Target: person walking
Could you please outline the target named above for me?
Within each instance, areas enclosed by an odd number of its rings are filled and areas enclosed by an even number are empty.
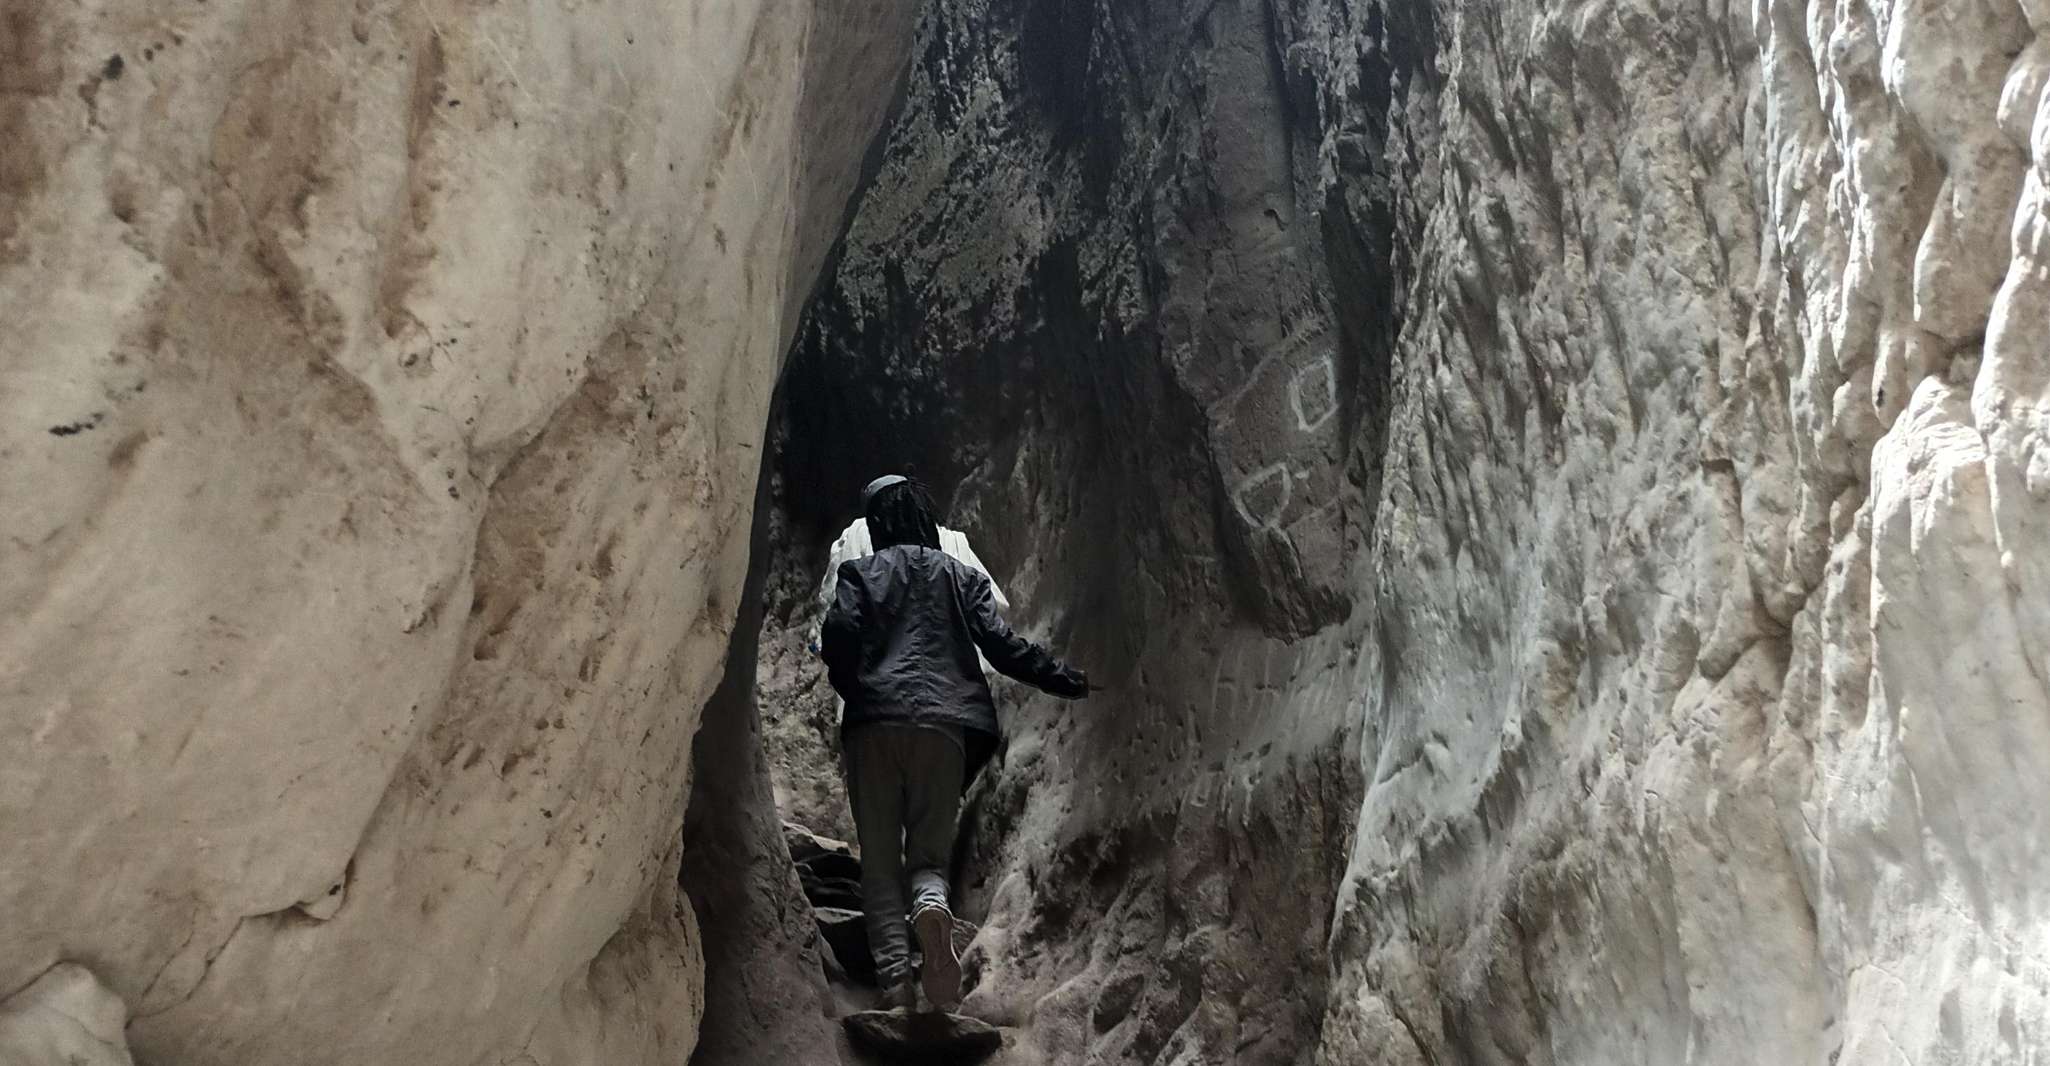
[[[820,643],[830,682],[844,703],[841,726],[849,798],[862,855],[862,891],[866,929],[889,1006],[915,1007],[909,945],[915,929],[922,961],[918,984],[932,1010],[951,1010],[960,1002],[960,964],[952,942],[952,917],[946,877],[963,789],[995,747],[999,732],[992,693],[980,667],[984,657],[997,671],[1065,699],[1081,699],[1091,691],[1087,675],[1015,633],[999,614],[989,577],[943,551],[933,506],[925,488],[908,478],[892,474],[872,481],[863,491],[862,506],[875,553],[839,565],[835,594],[821,630]]]

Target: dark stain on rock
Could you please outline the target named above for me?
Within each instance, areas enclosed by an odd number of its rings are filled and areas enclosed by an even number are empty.
[[[47,180],[43,146],[30,130],[30,114],[63,78],[58,65],[62,52],[61,43],[36,14],[37,5],[10,4],[0,14],[0,144],[7,146],[0,154],[0,263],[19,259],[19,252],[8,248],[35,193]]]
[[[88,107],[88,125],[96,128],[100,126],[97,99],[101,86],[107,82],[120,79],[125,70],[125,59],[118,53],[108,58],[96,72],[78,86],[77,95]]]
[[[121,439],[110,452],[107,459],[109,467],[115,470],[125,470],[133,466],[136,456],[149,437],[148,432],[139,430],[129,434]]]
[[[82,433],[97,428],[106,418],[105,412],[95,412],[89,416],[70,423],[53,426],[47,431],[54,436],[66,437]]]

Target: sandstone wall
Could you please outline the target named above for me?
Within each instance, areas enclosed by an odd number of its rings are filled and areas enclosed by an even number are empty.
[[[911,4],[668,2],[38,3],[0,6],[0,553],[0,841],[0,996],[65,962],[79,964],[125,1003],[135,1052],[148,1063],[678,1063],[690,1052],[702,996],[697,932],[674,884],[692,734],[719,675],[746,568],[749,517],[773,378],[908,53]]]
[[[794,360],[779,477],[788,588],[805,588],[857,485],[880,469],[913,466],[934,480],[1035,631],[1072,650],[1117,689],[1077,707],[1013,698],[1007,757],[979,794],[963,870],[981,935],[972,1000],[1048,1061],[1497,1063],[2026,1062],[2050,1041],[2040,897],[2049,870],[2037,784],[2050,766],[2050,693],[2042,679],[2046,374],[2040,140],[2046,74],[2030,11],[2001,3],[1696,6],[1609,1],[1420,6],[1325,0],[1221,3],[947,0],[928,17],[906,110]],[[799,679],[785,629],[803,610],[772,586],[767,671]],[[783,768],[825,766],[817,725],[778,734]]]
[[[1377,681],[1367,708],[1369,783],[1334,951],[1344,958],[1325,1059],[1393,1045],[1392,1062],[2029,1061],[2050,1038],[2043,1002],[2040,816],[2026,797],[2050,760],[2034,581],[2050,543],[2025,532],[2044,506],[2026,471],[2038,459],[2045,319],[2022,310],[2043,282],[2034,257],[2041,216],[2027,151],[2044,81],[2025,12],[2008,5],[1768,5],[1737,9],[1540,4],[1447,13],[1437,122],[1443,191],[1424,229],[1402,356],[1410,388],[1397,405],[1375,568]]]

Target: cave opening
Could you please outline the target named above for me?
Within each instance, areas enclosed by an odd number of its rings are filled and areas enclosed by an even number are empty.
[[[929,8],[900,110],[883,136],[878,166],[805,314],[781,377],[757,505],[749,594],[721,693],[700,736],[691,846],[791,869],[780,822],[845,842],[855,839],[839,774],[837,704],[811,647],[826,556],[870,478],[891,471],[919,476],[1016,604],[1014,623],[1078,659],[1112,690],[1069,708],[999,681],[1005,744],[965,799],[954,869],[957,909],[975,933],[966,955],[971,1008],[996,1024],[1035,1029],[1036,999],[1087,974],[1086,1039],[1151,1061],[1219,1023],[1196,1016],[1193,1000],[1222,967],[1244,967],[1299,986],[1254,1040],[1255,1060],[1296,1054],[1314,1044],[1322,1011],[1322,939],[1301,932],[1329,926],[1360,786],[1340,703],[1283,692],[1271,676],[1285,658],[1311,672],[1298,642],[1336,632],[1355,612],[1344,562],[1372,535],[1398,331],[1399,217],[1382,161],[1348,153],[1345,169],[1311,182],[1321,145],[1386,140],[1397,80],[1417,73],[1418,40],[1368,52],[1384,86],[1370,115],[1327,98],[1286,38],[1303,30],[1226,7],[1185,26],[1162,6],[1024,1]],[[801,888],[820,889],[810,872],[775,885],[695,875],[712,989],[698,1063],[744,1062],[779,1003],[778,1039],[827,1044],[817,1018],[873,1001],[845,960],[844,896],[812,933]],[[1205,792],[1258,766],[1273,772],[1229,823],[1206,813]],[[1031,1040],[1076,1038],[1054,1021]],[[1286,906],[1254,908],[1262,893],[1284,894]],[[1378,16],[1362,32],[1389,35]]]

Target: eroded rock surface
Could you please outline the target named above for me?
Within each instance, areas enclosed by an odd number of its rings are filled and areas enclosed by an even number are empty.
[[[1344,959],[1324,1040],[1333,1062],[1400,1019],[1421,1060],[1690,1061],[2023,1061],[2050,1038],[2041,932],[2041,805],[2018,802],[2050,763],[2050,702],[2035,661],[2045,636],[2032,580],[2050,556],[2025,471],[2039,450],[2046,318],[2012,316],[2040,293],[2038,173],[2015,131],[2045,115],[2029,13],[2006,5],[1768,5],[1724,11],[1539,4],[1449,18],[1436,120],[1443,189],[1425,227],[1397,401],[1375,574],[1368,789],[1334,950]]]
[[[723,678],[703,710],[703,721],[693,744],[692,791],[683,828],[685,856],[680,878],[703,936],[705,1008],[690,1066],[752,1066],[762,1063],[833,1063],[839,1058],[835,1000],[827,984],[827,949],[790,858],[789,830],[777,817],[755,700],[756,643],[762,620],[760,567],[754,567],[744,591]],[[756,507],[753,556],[765,557],[766,512]],[[825,844],[807,836],[805,841],[824,855]]]
[[[749,519],[773,379],[908,53],[913,4],[671,2],[40,3],[0,12],[0,443],[0,745],[9,762],[0,793],[0,990],[17,990],[61,958],[85,958],[129,1010],[136,1054],[150,1063],[554,1063],[682,1061],[692,1046],[702,994],[697,933],[675,886],[692,733],[721,670],[747,564]]]
[[[1501,1063],[2023,1061],[2050,1042],[2041,922],[2050,713],[2045,678],[2050,291],[2044,256],[2045,13],[2005,3],[1685,6],[1521,0],[1495,5],[940,0],[923,29],[910,99],[791,367],[777,488],[788,587],[804,589],[856,486],[886,468],[931,478],[1029,623],[1115,686],[1082,706],[1007,699],[1008,751],[977,794],[962,868],[969,910],[984,918],[969,1004],[1049,1061]],[[798,687],[796,599],[772,594],[764,671]],[[821,742],[780,753],[778,768],[831,765],[816,703],[792,702]]]
[[[133,1066],[124,1034],[127,1011],[121,999],[101,985],[87,968],[68,961],[52,967],[26,987],[0,1002],[0,1062],[14,1066]]]
[[[971,798],[958,902],[975,919],[968,1010],[1010,1029],[1017,1063],[2033,1063],[2050,1041],[2049,899],[2050,649],[2050,50],[2037,0],[1680,6],[1628,0],[932,0],[914,40],[906,2],[100,3],[0,9],[0,751],[0,1042],[121,1062],[120,1032],[152,1064],[681,1062],[711,1001],[705,1062],[832,1056],[811,917],[767,802],[842,838],[830,695],[807,648],[818,568],[861,483],[887,469],[924,474],[1018,605],[1015,617],[1112,687],[1080,706],[1004,692],[1008,746]],[[907,54],[912,78],[860,211],[844,211]],[[765,433],[780,354],[796,345],[779,417]],[[690,782],[701,708],[713,774]],[[846,241],[800,331],[815,272]]]

